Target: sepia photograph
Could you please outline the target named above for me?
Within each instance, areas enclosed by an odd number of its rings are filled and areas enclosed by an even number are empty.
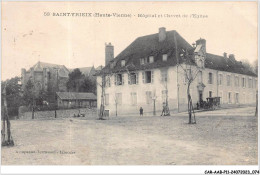
[[[209,165],[258,165],[258,1],[224,2],[165,2],[129,2],[47,1],[1,1],[1,166],[67,165],[96,166],[135,165],[150,166],[157,165],[175,167],[190,165],[202,166]],[[259,169],[239,168],[234,174],[259,174]],[[207,174],[221,174],[224,169],[216,172],[208,168],[200,172]],[[233,172],[225,170],[227,175]]]

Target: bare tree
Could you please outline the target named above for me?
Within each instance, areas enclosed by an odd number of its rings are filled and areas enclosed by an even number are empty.
[[[194,65],[194,59],[193,61],[191,54],[190,56],[186,50],[185,54],[181,54],[180,56],[182,57],[184,63],[176,65],[182,68],[185,79],[185,81],[187,85],[187,92],[188,110],[189,124],[191,124],[196,123],[194,111],[192,103],[192,98],[190,92],[190,87],[193,82],[196,78],[200,70],[200,69],[196,64],[196,62]],[[192,120],[192,113],[194,118],[194,121],[192,121]]]
[[[162,77],[161,75],[161,81],[164,87],[165,91],[165,99],[164,99],[165,101],[163,103],[163,110],[161,115],[168,116],[170,115],[169,105],[168,98],[168,67],[167,67],[161,70]]]
[[[105,89],[107,85],[108,81],[110,81],[110,79],[111,75],[107,74],[107,75],[103,73],[102,75],[101,73],[101,83],[97,82],[97,86],[98,84],[101,88],[101,101],[99,113],[99,120],[103,120],[105,115]]]
[[[1,129],[2,140],[1,142],[2,146],[13,146],[14,144],[14,142],[11,135],[11,124],[9,119],[7,103],[6,96],[7,95],[6,92],[6,84],[5,87],[2,93],[3,99],[3,106],[2,113],[1,115],[3,119],[2,120],[2,131]],[[7,141],[5,135],[7,132]],[[4,127],[7,126],[7,128]]]
[[[118,114],[118,110],[117,112],[119,100],[119,95],[116,93],[114,97],[115,104],[116,110],[116,117]]]

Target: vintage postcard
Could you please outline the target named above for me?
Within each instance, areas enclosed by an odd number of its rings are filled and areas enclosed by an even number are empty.
[[[41,2],[3,1],[1,21],[2,50],[1,93],[1,165],[167,165],[172,167],[182,165],[258,165],[258,39],[257,2],[119,2]],[[242,173],[260,173],[257,169],[244,169]],[[208,169],[205,173],[215,173]]]

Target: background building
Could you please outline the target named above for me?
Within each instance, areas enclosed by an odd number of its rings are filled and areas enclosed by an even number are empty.
[[[29,79],[30,80],[31,80],[34,85],[36,93],[37,95],[41,90],[45,91],[54,92],[64,92],[68,91],[67,86],[66,84],[69,78],[69,73],[73,71],[75,69],[68,69],[66,66],[42,62],[38,61],[34,66],[27,70],[23,68],[21,71],[21,79],[22,89],[24,89]],[[96,72],[96,70],[93,65],[93,67],[85,67],[79,68],[83,75],[87,76],[93,79],[96,78],[92,75]]]
[[[92,108],[97,106],[97,98],[95,94],[91,93],[86,93],[68,92],[57,92],[57,104],[59,108],[83,108],[87,107],[88,108]]]

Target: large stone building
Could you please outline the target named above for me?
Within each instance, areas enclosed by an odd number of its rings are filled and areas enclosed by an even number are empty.
[[[67,90],[66,85],[67,79],[68,81],[68,76],[70,71],[63,65],[52,64],[48,63],[41,62],[39,61],[33,66],[28,70],[27,70],[23,68],[21,77],[22,87],[24,89],[29,79],[30,79],[35,86],[35,88],[36,92],[41,90],[48,91],[46,90],[53,91],[65,91]]]
[[[236,60],[234,54],[220,56],[208,53],[206,49],[206,39],[200,39],[192,46],[175,31],[168,31],[164,28],[160,28],[158,33],[137,38],[134,42],[133,42],[115,58],[113,58],[113,48],[112,44],[106,45],[106,65],[97,76],[97,83],[101,84],[103,75],[105,75],[106,86],[103,92],[105,109],[109,111],[110,115],[115,115],[116,111],[120,115],[126,114],[130,115],[139,114],[139,107],[143,107],[145,115],[152,115],[155,106],[157,112],[162,110],[162,106],[166,99],[172,113],[179,112],[187,110],[187,72],[197,72],[197,76],[190,86],[190,90],[194,106],[198,101],[206,101],[206,97],[221,97],[221,105],[254,104],[256,100],[257,82],[257,75],[247,68],[240,62]],[[97,86],[97,106],[100,107],[102,98],[102,90],[101,86]],[[191,60],[189,66],[187,66],[187,59]]]
[[[24,89],[29,79],[31,80],[35,87],[35,89],[36,93],[41,91],[40,90],[56,92],[66,92],[67,88],[66,84],[69,78],[69,73],[73,71],[75,69],[68,69],[66,66],[62,65],[52,64],[38,61],[34,66],[27,70],[23,68],[21,71],[21,77],[22,89]],[[87,67],[79,68],[82,73],[86,76],[89,76],[94,78],[93,75],[96,71],[94,67],[95,66],[91,67]]]

